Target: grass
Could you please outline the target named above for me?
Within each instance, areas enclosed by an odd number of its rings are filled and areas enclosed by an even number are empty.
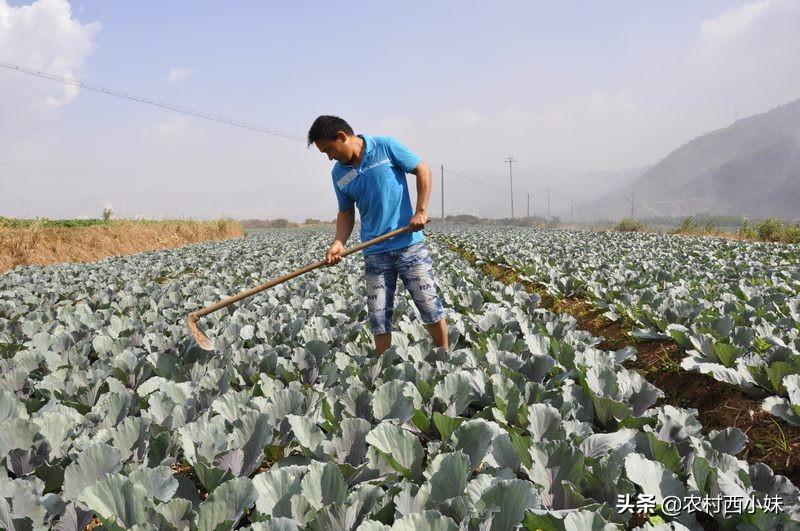
[[[243,236],[244,231],[240,224],[230,219],[222,219],[211,221],[178,220],[114,221],[91,220],[93,223],[70,225],[50,220],[22,220],[12,223],[5,220],[0,226],[0,272],[22,265],[90,261],[110,256],[174,247],[192,243]],[[72,220],[82,222],[90,220]]]
[[[771,437],[771,441],[775,446],[778,450],[787,455],[786,463],[786,467],[788,467],[790,462],[791,452],[791,446],[787,437],[784,431],[778,422],[771,418],[770,419],[776,427],[779,432]]]
[[[30,224],[5,230],[0,230],[0,252],[8,255],[8,259],[13,268],[16,265],[26,263],[32,249],[37,248],[43,229],[43,223],[39,219]]]
[[[678,363],[671,357],[663,346],[660,347],[661,353],[656,353],[656,356],[659,361],[659,363],[654,366],[654,369],[663,372],[672,372],[674,373],[680,371],[681,369]]]

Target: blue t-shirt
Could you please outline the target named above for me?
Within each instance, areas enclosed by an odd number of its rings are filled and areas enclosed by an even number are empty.
[[[365,135],[359,135],[366,143],[363,159],[358,168],[336,162],[331,173],[340,211],[351,210],[354,206],[358,206],[361,222],[361,242],[372,239],[402,227],[407,226],[413,214],[406,175],[417,167],[422,160],[399,141],[391,137],[372,137]],[[376,254],[401,249],[423,241],[424,237],[421,231],[400,235],[365,249],[363,254]]]

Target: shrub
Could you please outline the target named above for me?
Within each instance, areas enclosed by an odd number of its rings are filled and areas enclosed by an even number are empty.
[[[669,234],[704,234],[711,233],[717,230],[716,220],[712,218],[709,219],[704,222],[692,216],[687,217],[682,219],[678,227],[671,230]]]
[[[742,223],[737,232],[739,237],[745,239],[753,240],[757,239],[757,233],[754,227],[747,217],[742,219]]]
[[[785,243],[800,243],[800,225],[793,225],[785,228],[782,236],[781,241]]]
[[[746,217],[738,231],[738,235],[742,238],[752,240],[757,240],[771,242],[794,243],[800,243],[800,224],[789,225],[780,219],[776,218],[768,218],[754,222],[750,222]]]
[[[641,232],[645,230],[644,224],[637,220],[630,218],[624,218],[614,226],[614,231],[629,232]]]
[[[784,224],[780,219],[772,218],[767,218],[757,223],[756,226],[757,233],[760,240],[773,242],[780,241],[784,228]]]

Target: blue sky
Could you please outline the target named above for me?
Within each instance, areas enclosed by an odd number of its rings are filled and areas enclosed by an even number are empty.
[[[311,119],[323,112],[337,112],[355,122],[400,116],[434,114],[446,109],[473,108],[478,104],[485,112],[500,112],[510,106],[525,106],[533,93],[540,104],[555,104],[566,96],[582,96],[590,86],[610,92],[629,91],[632,86],[648,82],[643,77],[654,57],[668,55],[682,42],[691,40],[701,22],[738,3],[729,1],[651,3],[638,1],[597,3],[511,2],[488,7],[485,2],[404,2],[401,10],[396,3],[360,2],[348,10],[328,2],[235,2],[222,9],[219,2],[152,2],[144,9],[141,3],[105,1],[72,3],[76,19],[101,22],[103,29],[97,36],[95,50],[87,60],[86,77],[92,82],[257,121],[278,128],[303,132]],[[193,69],[192,82],[169,87],[163,85],[165,73],[178,64]]]
[[[7,26],[0,25],[0,59],[95,84],[303,135],[317,114],[339,113],[363,133],[396,135],[429,161],[505,186],[504,157],[512,153],[519,161],[519,190],[549,186],[576,200],[587,200],[619,182],[598,177],[593,171],[631,169],[654,163],[681,144],[704,132],[729,125],[735,117],[758,113],[799,97],[798,3],[791,0],[638,2],[361,2],[142,2],[42,0],[26,2],[0,0],[0,15],[6,12]],[[8,126],[0,136],[0,186],[0,215],[93,216],[100,205],[110,205],[125,216],[333,217],[335,209],[327,159],[300,143],[173,114],[164,110],[86,92],[71,93],[54,83],[0,70],[0,91],[10,95],[0,107]],[[453,209],[492,215],[501,198],[461,180],[452,199]],[[543,168],[558,169],[558,180]]]

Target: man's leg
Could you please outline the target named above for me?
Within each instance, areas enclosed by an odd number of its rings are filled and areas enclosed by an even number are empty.
[[[391,331],[390,333],[376,334],[373,335],[374,340],[375,344],[375,348],[377,356],[381,356],[383,352],[391,346]]]
[[[376,354],[379,356],[391,346],[392,315],[393,313],[397,274],[392,258],[388,252],[372,255],[365,255],[365,276],[367,291],[367,302],[370,324],[370,329],[374,338]]]
[[[433,274],[433,264],[425,243],[420,243],[403,250],[398,261],[398,273],[411,296],[436,346],[449,349],[447,329],[447,324],[441,302],[437,292]]]
[[[444,348],[449,351],[447,322],[444,317],[437,322],[432,324],[427,324],[426,326],[433,340],[435,346]]]

